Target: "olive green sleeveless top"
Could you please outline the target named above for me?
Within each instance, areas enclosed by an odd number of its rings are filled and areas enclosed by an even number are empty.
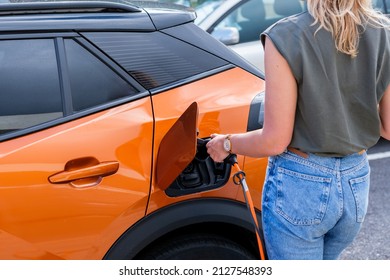
[[[334,41],[330,33],[322,28],[316,33],[318,25],[313,25],[314,19],[307,11],[281,20],[262,33],[261,38],[264,46],[266,36],[271,40],[290,66],[298,86],[298,99],[293,136],[290,146],[309,152],[327,156],[343,156],[361,151],[374,145],[380,139],[380,120],[377,106],[390,82],[390,31],[368,26],[362,32],[359,44],[358,56],[353,58],[337,51]]]

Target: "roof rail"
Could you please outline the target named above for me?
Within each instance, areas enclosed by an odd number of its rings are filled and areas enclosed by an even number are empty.
[[[142,10],[135,6],[131,5],[131,2],[110,0],[48,0],[44,1],[28,0],[11,0],[7,3],[0,3],[0,15],[27,14],[54,13],[60,13],[101,12],[141,12]]]

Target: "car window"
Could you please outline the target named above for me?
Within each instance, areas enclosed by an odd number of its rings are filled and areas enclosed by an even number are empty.
[[[194,76],[223,66],[228,64],[228,62],[196,47],[160,32],[141,33],[135,32],[98,32],[94,33],[82,33],[86,37],[106,53],[121,66],[143,86],[147,89],[152,89],[181,80],[190,78]]]
[[[213,1],[207,1],[200,5],[196,7],[196,11],[197,17],[195,20],[195,24],[200,24],[222,4],[223,0],[215,0]]]
[[[231,27],[237,30],[239,35],[239,43],[243,43],[252,41],[259,40],[260,34],[268,27],[277,21],[285,17],[299,13],[305,10],[304,2],[299,0],[251,0],[235,7],[225,14],[224,18],[216,25],[212,32],[212,35],[221,34],[221,29],[231,28]]]
[[[390,5],[390,0],[373,0],[373,6],[380,11],[384,13],[387,13],[389,11]]]
[[[54,41],[50,39],[25,39],[23,40],[0,40],[0,134],[1,134],[26,128],[59,118],[63,116],[62,103],[58,70]]]
[[[137,92],[134,88],[130,85],[113,71],[109,67],[88,51],[76,42],[70,39],[65,41],[65,45],[70,82],[74,112],[80,111],[92,107],[110,102],[122,98],[130,96]]]

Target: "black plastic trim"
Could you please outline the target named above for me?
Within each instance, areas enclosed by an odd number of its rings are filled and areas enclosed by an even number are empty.
[[[210,138],[197,138],[197,149],[195,157],[192,161],[181,173],[170,186],[166,189],[165,193],[171,197],[176,197],[190,194],[203,192],[219,188],[225,185],[229,181],[231,172],[231,165],[225,162],[219,163],[213,161],[207,152],[206,144],[209,142]]]
[[[216,198],[208,198],[204,199],[200,199],[180,202],[166,207],[155,212],[145,217],[126,231],[115,243],[109,250],[104,257],[104,259],[132,259],[143,249],[157,239],[175,230],[192,225],[197,225],[201,226],[202,223],[221,223],[230,224],[251,231],[254,229],[251,219],[252,219],[245,204],[236,201]],[[257,214],[259,222],[261,219],[261,212],[259,210]]]
[[[250,109],[248,119],[247,131],[252,131],[258,129],[263,128],[264,122],[264,111],[265,107],[264,103],[265,99],[265,92],[263,91],[255,96],[250,105]]]
[[[161,32],[139,33],[141,32],[85,32],[81,34],[85,37],[119,64],[144,87],[149,90],[179,81],[228,64],[230,63],[194,45],[165,34]],[[136,64],[137,68],[134,68]]]
[[[79,34],[75,32],[37,32],[35,33],[24,33],[26,34],[20,33],[16,33],[0,34],[0,40],[15,39],[42,39],[47,38],[68,37],[72,37],[79,36]]]
[[[161,32],[192,45],[214,55],[239,67],[260,78],[265,79],[264,73],[254,66],[248,62],[235,52],[229,48],[221,42],[213,37],[205,31],[200,28],[193,23],[190,23],[182,25],[165,29]]]
[[[64,116],[72,115],[73,111],[73,105],[71,93],[70,80],[68,71],[64,41],[63,37],[59,37],[55,39],[58,68],[59,68],[59,77],[62,97],[63,109]]]

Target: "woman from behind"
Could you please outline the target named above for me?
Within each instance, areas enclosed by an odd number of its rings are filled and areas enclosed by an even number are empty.
[[[307,0],[308,11],[281,20],[266,30],[261,36],[265,51],[266,94],[264,128],[255,131],[225,135],[213,134],[208,146],[209,155],[216,161],[221,161],[230,153],[256,157],[269,156],[267,175],[263,190],[262,205],[263,228],[268,257],[272,259],[337,259],[343,250],[354,240],[360,229],[367,210],[370,175],[370,169],[365,150],[376,144],[381,136],[390,140],[390,20],[372,8],[371,0]]]

